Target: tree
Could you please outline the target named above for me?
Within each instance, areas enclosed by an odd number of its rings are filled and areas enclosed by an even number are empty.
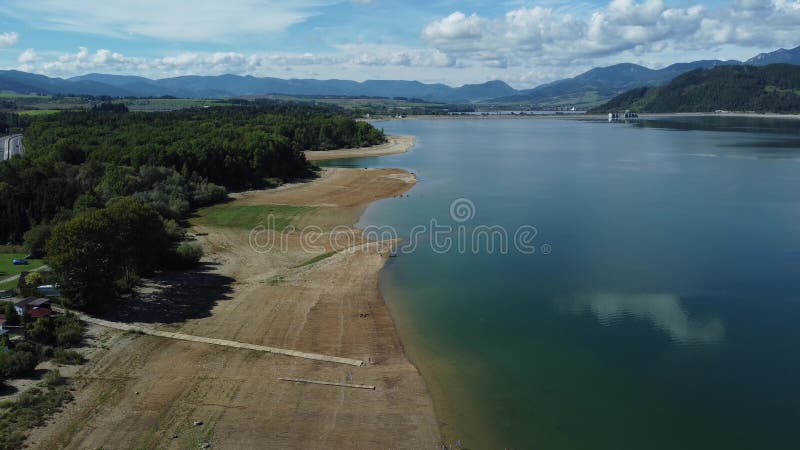
[[[23,234],[25,249],[30,253],[36,256],[40,256],[44,254],[46,247],[46,243],[52,232],[53,226],[46,222],[34,226]]]
[[[90,210],[76,216],[66,223],[56,226],[47,245],[48,256],[47,260],[59,282],[62,294],[78,307],[91,308],[98,307],[113,297],[116,291],[115,281],[122,276],[122,261],[113,253],[117,239],[114,233],[113,222],[104,210]]]
[[[21,320],[14,306],[11,302],[4,302],[3,308],[3,312],[5,317],[6,325],[11,326],[20,326]]]
[[[135,279],[155,269],[169,246],[169,240],[160,216],[153,208],[129,197],[111,200],[105,209],[84,211],[67,222],[56,227],[48,244],[48,261],[61,285],[62,293],[78,307],[95,308],[107,303],[115,296],[119,280]]]
[[[170,242],[161,218],[155,209],[131,197],[124,197],[111,200],[105,209],[114,228],[114,244],[111,250],[120,262],[124,272],[132,272],[139,275],[145,275],[151,273],[159,264],[159,259],[165,254]]]

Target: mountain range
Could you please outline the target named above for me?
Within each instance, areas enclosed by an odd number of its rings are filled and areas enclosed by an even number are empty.
[[[19,93],[62,94],[124,97],[149,97],[170,96],[184,98],[220,98],[271,94],[324,96],[401,97],[448,103],[470,103],[481,102],[535,105],[543,107],[574,106],[580,108],[598,105],[632,88],[663,85],[678,76],[694,69],[736,65],[750,65],[761,66],[777,63],[800,65],[800,47],[789,50],[780,49],[770,53],[762,53],[744,62],[734,61],[707,60],[675,64],[657,70],[634,64],[627,63],[592,69],[575,77],[556,81],[526,90],[517,90],[499,80],[454,87],[443,84],[428,84],[416,81],[386,80],[369,80],[362,82],[343,80],[288,79],[231,75],[207,76],[183,76],[156,80],[137,76],[90,74],[64,79],[11,70],[0,70],[0,90]]]
[[[761,66],[748,65],[730,66],[720,66],[705,70],[697,70],[680,75],[664,85],[656,87],[638,87],[616,96],[607,103],[589,111],[593,113],[602,113],[629,110],[640,112],[659,113],[729,111],[743,111],[785,113],[795,113],[800,111],[800,65],[780,64],[770,64]]]

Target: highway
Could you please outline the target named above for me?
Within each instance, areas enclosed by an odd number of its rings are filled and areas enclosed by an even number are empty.
[[[22,134],[13,135],[0,137],[0,151],[2,151],[2,159],[5,160],[9,159],[13,156],[18,155],[22,155],[24,151],[24,147],[22,144]]]

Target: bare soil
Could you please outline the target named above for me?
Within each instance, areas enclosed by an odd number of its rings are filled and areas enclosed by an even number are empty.
[[[300,249],[300,233],[288,233],[286,251],[256,252],[251,248],[248,230],[193,227],[207,253],[207,265],[193,274],[166,274],[150,282],[136,297],[125,300],[109,318],[195,335],[359,359],[368,362],[363,368],[107,330],[92,340],[91,361],[73,375],[76,399],[46,427],[35,430],[28,442],[33,448],[197,448],[207,442],[214,448],[435,448],[441,441],[431,398],[420,374],[407,359],[378,286],[378,274],[389,254],[383,244],[360,245],[357,252],[342,251],[312,264],[303,264],[317,255]],[[241,193],[233,204],[279,204],[320,206],[301,220],[329,232],[336,226],[352,226],[370,201],[401,195],[413,186],[414,176],[400,170],[331,169],[316,181],[275,190]],[[281,377],[377,386],[372,390],[279,381]],[[326,245],[322,252],[337,250],[334,245]]]

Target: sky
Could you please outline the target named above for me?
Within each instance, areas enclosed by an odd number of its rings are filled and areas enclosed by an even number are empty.
[[[161,78],[188,74],[201,75],[233,74],[287,78],[350,79],[398,79],[445,83],[454,86],[500,79],[517,88],[528,88],[558,79],[573,76],[591,68],[630,61],[653,68],[701,59],[747,59],[761,52],[800,46],[800,0],[756,0],[702,1],[684,0],[541,1],[367,0],[113,0],[0,0],[0,67],[61,77],[97,72]]]

